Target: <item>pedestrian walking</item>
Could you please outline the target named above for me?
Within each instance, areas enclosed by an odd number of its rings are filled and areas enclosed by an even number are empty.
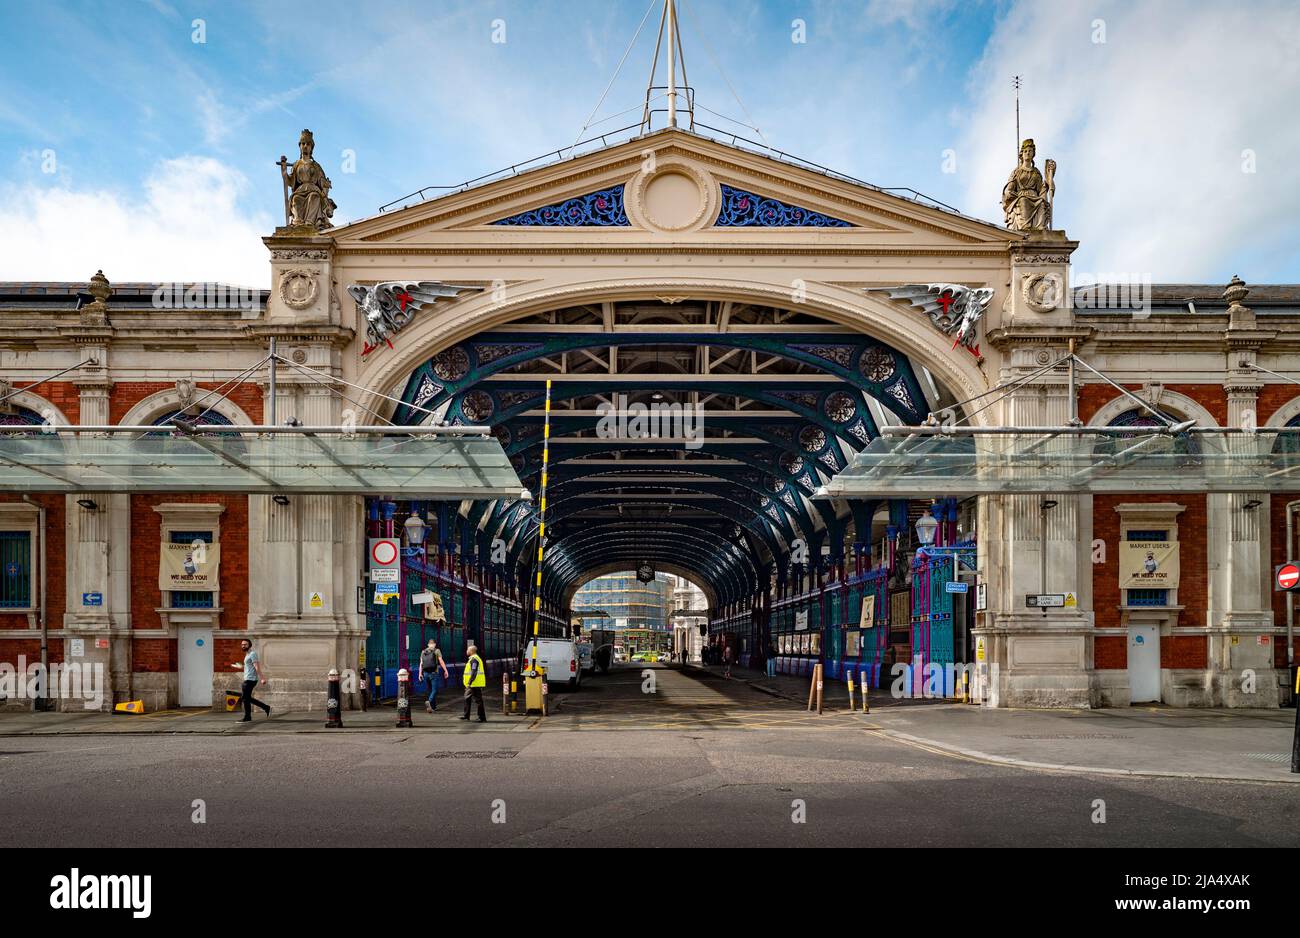
[[[232,668],[243,669],[243,680],[241,693],[244,715],[242,719],[235,722],[252,722],[251,709],[254,704],[263,710],[268,718],[271,716],[271,706],[255,699],[251,694],[259,683],[265,686],[266,682],[259,657],[250,640],[245,639],[240,642],[244,655],[243,663],[231,663]]]
[[[727,679],[731,679],[731,666],[733,655],[732,645],[728,644],[724,646],[723,655],[723,676]]]
[[[369,677],[366,667],[361,667],[359,673],[359,684],[358,693],[361,712],[365,712],[368,710],[369,694],[370,690],[369,685]]]
[[[464,700],[464,715],[459,719],[470,720],[471,703],[477,703],[478,722],[487,722],[483,697],[483,690],[486,685],[486,674],[482,659],[478,656],[476,645],[471,642],[467,648],[467,660],[463,670]]]
[[[766,658],[767,676],[772,679],[775,675],[776,657],[776,649],[773,643],[769,641],[766,648]]]
[[[428,696],[426,702],[426,712],[433,713],[436,709],[436,695],[438,687],[438,670],[441,669],[443,680],[449,679],[449,673],[439,649],[437,648],[435,640],[431,638],[428,642],[426,648],[421,651],[418,669],[418,679],[427,681]]]

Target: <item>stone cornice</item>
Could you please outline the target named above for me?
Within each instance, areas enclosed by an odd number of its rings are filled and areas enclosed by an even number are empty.
[[[298,325],[277,323],[277,324],[259,323],[245,326],[242,332],[249,337],[261,341],[272,337],[306,343],[323,343],[342,348],[352,343],[356,336],[356,331],[351,328],[318,323]]]
[[[995,348],[1001,350],[1019,346],[1039,346],[1046,343],[1066,345],[1072,340],[1079,344],[1090,340],[1096,331],[1088,326],[1023,326],[1001,327],[990,330],[984,339]]]
[[[676,241],[659,245],[642,243],[625,245],[602,241],[576,244],[544,243],[487,244],[483,243],[440,246],[398,244],[368,245],[354,243],[337,247],[334,257],[388,255],[436,256],[599,255],[666,255],[681,254],[723,256],[740,255],[786,256],[804,254],[815,256],[952,257],[991,258],[1006,263],[1006,245],[949,247],[940,245],[897,248],[876,245],[819,243],[762,243],[751,241],[722,244],[715,242],[688,242]],[[616,237],[646,238],[645,232],[633,230],[631,234]],[[850,229],[816,229],[821,232]]]

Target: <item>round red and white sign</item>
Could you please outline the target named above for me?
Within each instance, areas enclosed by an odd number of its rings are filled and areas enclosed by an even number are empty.
[[[384,540],[380,540],[374,543],[372,550],[372,557],[376,564],[383,565],[388,565],[393,563],[397,557],[397,547],[392,541]]]
[[[1300,565],[1293,563],[1287,563],[1278,567],[1276,574],[1276,581],[1277,585],[1280,590],[1289,591],[1296,587],[1300,582]]]

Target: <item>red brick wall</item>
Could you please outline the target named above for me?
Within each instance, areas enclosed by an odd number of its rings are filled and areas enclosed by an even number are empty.
[[[0,639],[0,661],[16,666],[20,656],[25,657],[25,663],[29,665],[40,662],[40,641],[38,632],[32,632],[35,637],[28,639]],[[54,664],[63,662],[63,639],[51,638],[49,642],[49,663]]]
[[[31,389],[31,393],[44,398],[52,403],[60,410],[70,423],[77,423],[80,419],[80,390],[75,384],[65,381],[50,381],[37,385]],[[26,387],[26,382],[14,382],[20,386]]]
[[[1105,563],[1093,565],[1093,602],[1096,626],[1100,628],[1117,628],[1121,626],[1118,551],[1121,517],[1114,507],[1121,503],[1144,503],[1173,502],[1184,505],[1186,509],[1177,517],[1180,546],[1180,583],[1178,589],[1178,603],[1185,607],[1174,625],[1186,627],[1203,627],[1208,593],[1208,557],[1206,497],[1202,495],[1146,494],[1142,495],[1097,495],[1093,497],[1094,537],[1106,542]],[[1162,659],[1171,654],[1170,660],[1184,661],[1199,658],[1200,664],[1162,665],[1166,667],[1205,667],[1206,648],[1204,638],[1199,636],[1179,636],[1162,641]],[[1094,646],[1094,661],[1097,668],[1126,668],[1126,639],[1097,637]],[[1183,640],[1189,638],[1194,641],[1185,644]]]
[[[1208,410],[1220,427],[1227,424],[1227,402],[1226,393],[1221,385],[1203,385],[1165,384],[1166,390],[1187,396]],[[1079,416],[1085,423],[1089,422],[1101,408],[1120,395],[1109,385],[1099,384],[1087,384],[1079,389]],[[1122,385],[1130,392],[1140,392],[1143,385],[1137,384]],[[1261,415],[1257,422],[1262,423],[1265,418]]]
[[[1294,385],[1286,384],[1271,384],[1265,386],[1260,390],[1257,408],[1257,423],[1262,426],[1283,406],[1299,396]]]
[[[1122,636],[1099,636],[1094,639],[1094,669],[1125,669],[1127,665],[1127,635]]]
[[[48,542],[44,549],[48,564],[46,574],[47,596],[46,608],[48,625],[53,629],[61,628],[66,608],[65,583],[65,548],[66,540],[65,517],[65,499],[64,495],[39,494],[31,496],[32,501],[46,508],[46,531]],[[28,629],[27,613],[5,613],[0,609],[0,629]],[[38,566],[32,597],[34,605],[39,605],[40,576]],[[41,548],[39,539],[32,544],[34,565],[39,565]],[[0,494],[0,502],[22,502],[21,495]]]
[[[1161,636],[1161,667],[1175,669],[1202,669],[1208,667],[1208,650],[1207,637],[1203,635],[1177,635],[1173,636]]]
[[[174,388],[175,382],[123,382],[114,385],[110,401],[110,423],[120,423],[129,410],[142,400],[153,394]],[[256,383],[245,382],[227,389],[223,394],[244,411],[254,423],[261,423],[263,399],[261,390]],[[221,384],[214,382],[205,382],[197,385],[200,391],[205,392],[217,388]],[[216,400],[215,394],[205,405]]]
[[[159,555],[162,537],[162,517],[153,507],[162,503],[221,504],[226,507],[220,518],[221,569],[219,602],[223,610],[219,616],[218,627],[222,629],[246,629],[248,613],[248,496],[233,494],[183,495],[131,495],[131,566],[133,627],[137,629],[157,629],[162,627],[161,618],[155,610],[163,604],[158,582]],[[137,640],[135,644],[135,670],[175,670],[175,642],[170,640]],[[149,647],[159,643],[168,647],[166,651]]]
[[[1273,515],[1271,520],[1270,557],[1270,575],[1277,565],[1297,558],[1287,556],[1285,505],[1292,501],[1300,500],[1300,492],[1273,492],[1271,504]],[[1286,623],[1286,593],[1273,590],[1271,594],[1271,604],[1275,626],[1284,628]],[[1286,667],[1286,643],[1284,635],[1274,642],[1274,656],[1275,666]],[[1296,599],[1297,615],[1297,623],[1300,623],[1300,597]],[[1297,525],[1300,526],[1300,515],[1297,515]]]

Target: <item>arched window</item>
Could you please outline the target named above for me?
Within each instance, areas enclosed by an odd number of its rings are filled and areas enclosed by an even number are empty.
[[[1109,426],[1133,428],[1132,432],[1117,432],[1100,435],[1094,449],[1094,455],[1105,458],[1117,456],[1133,445],[1133,442],[1147,435],[1143,430],[1184,422],[1182,418],[1164,411],[1159,411],[1163,421],[1146,409],[1134,408],[1111,420]],[[1135,462],[1150,458],[1159,458],[1161,464],[1173,467],[1199,464],[1200,449],[1196,440],[1186,432],[1157,438],[1147,443],[1139,450],[1129,454],[1125,459]]]
[[[18,406],[5,407],[0,404],[0,432],[7,433],[29,433],[34,431],[25,428],[38,427],[44,423],[43,417],[30,409]]]
[[[187,410],[176,410],[161,416],[150,423],[155,426],[168,426],[176,418],[192,423],[218,426],[233,426],[232,421],[216,411],[209,409],[194,415]],[[149,437],[160,437],[169,435],[161,432],[152,432],[145,435]]]

